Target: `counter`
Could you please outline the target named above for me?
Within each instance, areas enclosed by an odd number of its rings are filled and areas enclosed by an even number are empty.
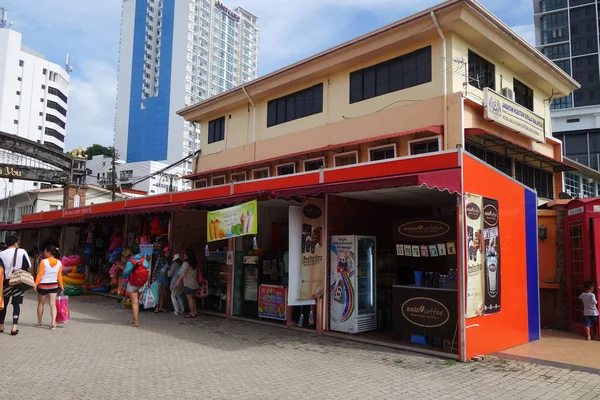
[[[454,337],[458,320],[458,293],[456,289],[447,289],[413,286],[415,285],[394,285],[393,290],[393,332],[395,337],[400,337],[402,333],[423,335],[450,339]]]

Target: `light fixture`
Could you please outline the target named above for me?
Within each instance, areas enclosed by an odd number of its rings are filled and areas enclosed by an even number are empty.
[[[543,224],[538,227],[538,237],[542,242],[546,240],[548,237],[548,228]]]

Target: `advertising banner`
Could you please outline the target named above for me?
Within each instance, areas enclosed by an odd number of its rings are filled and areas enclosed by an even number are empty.
[[[484,257],[483,246],[484,248],[482,215],[483,201],[481,196],[470,194],[466,194],[465,199],[466,230],[467,235],[466,239],[467,247],[467,270],[466,317],[470,318],[483,315],[484,309],[484,273],[483,269],[484,261]]]
[[[141,244],[139,245],[140,251],[140,256],[144,258],[147,262],[149,267],[149,276],[152,276],[152,261],[154,246],[153,244]]]
[[[330,295],[330,330],[352,333],[353,329],[356,303],[354,287],[354,283],[356,272],[356,262],[354,250],[354,236],[332,236],[331,241]]]
[[[393,289],[393,309],[394,317],[393,324],[394,336],[398,337],[400,332],[448,338],[453,338],[456,332],[458,317],[458,308],[456,292],[439,290],[396,286]]]
[[[498,201],[493,199],[483,198],[483,231],[486,255],[485,266],[485,281],[486,285],[485,296],[485,305],[484,310],[485,314],[499,313],[500,309],[500,296],[501,292],[500,277],[500,246],[499,223],[499,214]]]
[[[318,292],[323,293],[324,287],[324,277],[326,260],[325,257],[325,247],[323,242],[324,232],[324,199],[316,198],[304,198],[302,205],[302,224],[301,247],[301,282],[299,300],[311,300],[313,296]]]
[[[231,238],[247,235],[256,235],[258,226],[257,219],[257,201],[253,200],[236,206],[214,211],[207,212],[207,241],[209,242]]]
[[[304,247],[304,243],[302,239],[302,207],[296,206],[289,206],[288,222],[289,230],[289,250],[288,257],[284,257],[285,269],[288,275],[288,282],[287,301],[289,306],[309,305],[316,304],[312,298],[309,300],[300,300],[302,253]]]
[[[286,320],[286,290],[284,286],[265,285],[261,285],[259,289],[258,308],[258,316],[262,318],[267,318],[281,320]]]

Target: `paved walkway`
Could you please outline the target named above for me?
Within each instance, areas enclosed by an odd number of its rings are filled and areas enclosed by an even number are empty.
[[[570,332],[551,330],[542,330],[542,339],[500,352],[497,356],[512,358],[530,362],[543,363],[550,365],[563,366],[569,368],[576,368],[585,371],[600,373],[600,342],[596,341],[587,341],[582,337]]]
[[[111,299],[95,296],[71,297],[72,321],[55,331],[34,328],[34,304],[30,294],[24,305],[21,332],[18,336],[0,335],[0,394],[7,399],[192,399],[503,399],[600,399],[600,375],[501,359],[462,364],[436,358],[267,326],[206,316],[188,321],[170,314],[142,313],[142,328],[129,328],[130,314]]]

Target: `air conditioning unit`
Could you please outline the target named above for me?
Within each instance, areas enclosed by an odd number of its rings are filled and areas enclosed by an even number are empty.
[[[502,95],[512,101],[515,101],[515,97],[514,92],[512,89],[508,88],[503,88],[502,91]]]

